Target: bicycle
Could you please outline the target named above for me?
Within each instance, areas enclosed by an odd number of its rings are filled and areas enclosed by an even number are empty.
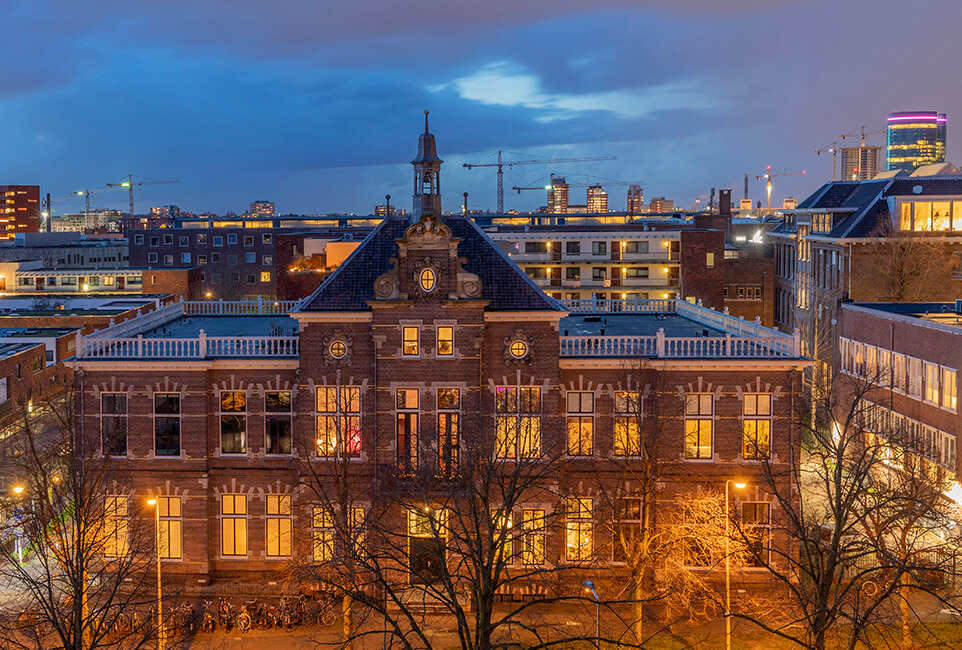
[[[213,601],[205,600],[204,605],[201,626],[200,628],[202,632],[214,632],[217,626],[217,622],[215,616],[209,611]]]

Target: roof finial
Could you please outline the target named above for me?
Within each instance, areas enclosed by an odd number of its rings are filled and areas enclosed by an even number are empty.
[[[428,123],[428,118],[429,110],[425,110],[424,112],[425,116],[425,133],[429,132]]]

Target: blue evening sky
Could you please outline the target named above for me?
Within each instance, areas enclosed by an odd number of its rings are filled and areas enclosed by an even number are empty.
[[[666,196],[686,207],[715,187],[731,187],[740,199],[745,171],[760,175],[767,166],[809,173],[776,180],[774,203],[791,194],[800,199],[831,177],[831,157],[813,153],[863,125],[881,131],[888,111],[937,110],[948,113],[948,158],[959,163],[962,88],[956,71],[962,3],[945,0],[831,0],[592,0],[352,0],[172,0],[145,2],[110,0],[0,1],[0,63],[0,184],[39,184],[56,198],[84,188],[100,189],[131,174],[144,178],[181,180],[177,185],[147,186],[137,193],[137,211],[171,202],[194,212],[244,211],[251,200],[274,200],[280,213],[368,212],[389,193],[395,205],[410,206],[412,160],[427,107],[441,157],[445,209],[456,209],[467,190],[472,209],[495,209],[495,175],[492,169],[464,170],[462,162],[491,162],[500,148],[508,159],[615,155],[615,162],[519,166],[505,172],[505,185],[540,185],[552,171],[581,182],[603,178],[645,183],[645,197]],[[545,202],[544,192],[508,192],[505,208],[533,209]],[[93,207],[126,207],[126,192],[94,194]],[[625,187],[610,187],[611,206],[624,210]],[[83,209],[81,200],[54,204],[57,213]],[[764,184],[751,180],[750,197],[764,201]],[[584,190],[572,190],[572,202],[584,202]]]

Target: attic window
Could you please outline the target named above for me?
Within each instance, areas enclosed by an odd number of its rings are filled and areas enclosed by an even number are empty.
[[[422,290],[426,293],[430,293],[436,287],[437,277],[434,270],[430,268],[424,268],[419,275],[419,283]]]
[[[511,343],[510,348],[510,353],[514,358],[519,359],[525,357],[528,351],[528,346],[524,341],[516,340]]]
[[[343,341],[339,340],[334,340],[330,345],[329,351],[332,357],[336,359],[340,359],[344,357],[347,351],[347,346]]]

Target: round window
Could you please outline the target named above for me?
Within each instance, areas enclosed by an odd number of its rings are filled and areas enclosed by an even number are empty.
[[[435,288],[437,279],[436,274],[432,268],[426,268],[421,271],[419,278],[420,285],[423,291],[430,292]]]
[[[337,340],[330,344],[329,350],[332,357],[339,359],[344,357],[347,351],[347,346],[343,341]]]
[[[510,348],[510,352],[512,356],[519,359],[524,357],[528,351],[528,347],[526,343],[520,340],[516,340],[511,343]]]

